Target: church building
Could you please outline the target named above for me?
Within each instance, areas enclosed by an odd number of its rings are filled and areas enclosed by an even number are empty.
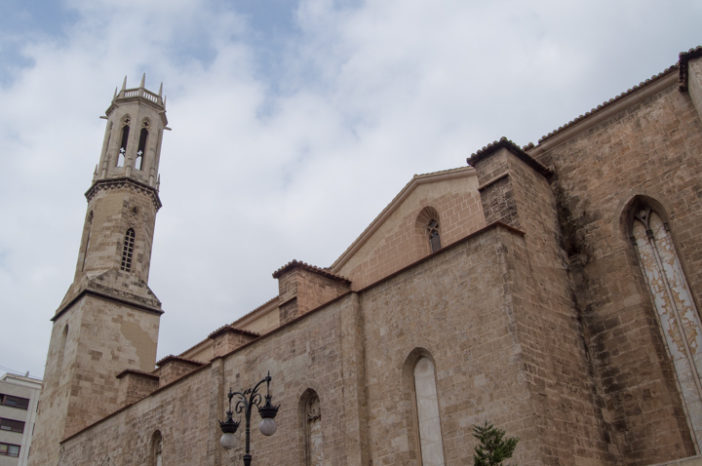
[[[221,422],[227,417],[229,388],[244,389],[270,377],[270,392],[261,384],[259,407],[270,393],[278,431],[266,438],[258,431],[259,413],[253,409],[250,447],[254,464],[295,466],[470,465],[473,457],[473,426],[489,422],[520,439],[512,461],[520,465],[601,465],[702,464],[702,139],[702,47],[681,54],[677,64],[543,137],[538,144],[521,147],[504,137],[474,152],[463,166],[413,177],[345,251],[327,268],[293,260],[272,273],[279,286],[278,295],[181,353],[155,361],[162,304],[147,284],[159,196],[159,163],[163,133],[168,124],[162,93],[122,85],[105,113],[105,138],[87,198],[87,211],[74,279],[55,314],[30,461],[30,465],[240,465],[246,448],[243,414],[233,406],[233,420],[242,422],[228,450],[220,444]]]

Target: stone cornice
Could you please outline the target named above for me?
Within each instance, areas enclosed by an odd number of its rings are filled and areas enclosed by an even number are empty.
[[[165,312],[159,308],[134,301],[123,297],[119,297],[103,292],[88,288],[85,288],[78,293],[74,298],[58,309],[54,316],[50,320],[54,322],[67,311],[80,299],[85,296],[94,296],[130,306],[145,312],[160,315]]]
[[[145,194],[151,197],[157,211],[162,206],[157,189],[127,177],[118,177],[120,178],[103,179],[95,181],[91,187],[86,191],[85,195],[88,201],[92,199],[98,191],[122,188],[129,188],[141,193]]]

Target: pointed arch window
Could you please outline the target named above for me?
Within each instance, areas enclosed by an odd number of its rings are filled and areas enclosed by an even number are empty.
[[[127,146],[129,135],[130,128],[129,127],[130,120],[128,117],[123,119],[123,123],[120,142],[120,147],[118,152],[117,161],[117,167],[123,167],[125,164]]]
[[[131,271],[132,267],[132,260],[134,249],[135,237],[135,233],[133,228],[129,228],[126,233],[124,239],[122,255],[120,270],[125,271]]]
[[[145,153],[148,136],[148,129],[149,125],[148,121],[144,121],[140,134],[137,153],[135,161],[135,168],[138,170],[142,170],[143,165],[143,161]]]
[[[432,253],[437,251],[441,248],[440,229],[440,221],[438,212],[434,207],[426,206],[419,213],[415,222],[415,228],[424,243],[421,247],[424,252],[428,244],[429,250]]]
[[[633,203],[630,215],[630,226],[631,237],[637,252],[641,269],[646,280],[662,335],[672,361],[693,438],[698,448],[702,450],[702,347],[702,323],[671,237],[669,226],[662,210],[654,200],[638,199]]]
[[[305,447],[304,449],[305,455],[305,466],[317,466],[324,463],[321,416],[320,400],[316,392],[309,388],[303,395],[301,401],[301,406]]]

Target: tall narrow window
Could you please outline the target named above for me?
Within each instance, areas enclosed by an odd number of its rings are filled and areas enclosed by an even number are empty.
[[[630,227],[632,236],[656,312],[663,338],[668,348],[681,392],[683,403],[691,429],[693,438],[697,445],[698,449],[702,449],[702,373],[702,324],[671,237],[668,225],[652,206],[655,202],[651,203],[639,198],[633,205],[633,216]]]
[[[146,144],[148,137],[148,121],[145,121],[140,133],[138,148],[135,163],[135,167],[137,170],[141,170],[143,165],[143,160],[146,148]]]
[[[121,265],[121,270],[126,271],[131,271],[132,263],[132,259],[134,248],[135,237],[135,233],[133,229],[129,228],[125,235],[123,246]]]
[[[162,455],[162,446],[163,440],[161,432],[157,429],[152,436],[151,449],[151,466],[163,466]]]
[[[85,244],[83,250],[83,256],[82,260],[81,271],[84,271],[90,242],[90,238],[93,216],[93,212],[90,210],[86,224],[86,231],[85,233],[86,237]]]
[[[434,363],[429,357],[422,356],[417,361],[414,367],[414,384],[416,399],[416,406],[422,462],[422,466],[444,466],[444,462],[438,400],[436,385]]]
[[[129,136],[129,118],[125,118],[123,121],[122,132],[120,142],[120,146],[118,155],[117,160],[117,167],[123,167],[125,163],[127,145]]]
[[[317,394],[314,390],[308,389],[303,396],[301,401],[302,407],[302,413],[305,447],[305,466],[319,466],[324,463],[322,433],[320,401]]]
[[[441,247],[439,227],[439,222],[435,219],[431,219],[427,226],[427,233],[429,240],[432,253],[438,251]]]

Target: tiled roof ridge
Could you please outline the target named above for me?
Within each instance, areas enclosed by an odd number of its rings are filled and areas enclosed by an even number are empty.
[[[461,171],[466,169],[468,167],[462,166],[463,167],[458,167],[440,170],[432,172],[422,173],[418,174],[414,174],[412,178],[414,179],[446,174]]]
[[[160,366],[159,367],[172,360],[175,360],[188,363],[199,366],[203,366],[205,364],[201,362],[189,359],[181,357],[182,356],[176,356],[171,354],[166,356],[157,362],[156,361],[156,366]]]
[[[208,335],[208,338],[213,338],[222,333],[227,332],[232,332],[241,334],[249,336],[256,338],[260,336],[260,334],[246,330],[235,327],[232,325],[228,324],[220,327],[215,330]]]
[[[273,278],[279,278],[281,274],[290,269],[298,267],[334,280],[345,282],[351,284],[350,280],[347,278],[333,273],[327,268],[322,268],[305,262],[294,259],[274,272],[273,273]]]
[[[474,153],[466,159],[467,163],[472,166],[479,161],[484,158],[502,148],[506,148],[527,164],[546,177],[550,177],[552,175],[552,171],[533,158],[515,143],[506,137],[503,136],[498,140],[491,142]]]
[[[540,144],[548,139],[565,130],[573,126],[597,112],[621,100],[634,92],[659,79],[679,66],[676,64],[671,66],[659,73],[654,75],[629,89],[606,101],[593,108],[585,113],[580,115],[572,120],[538,139],[538,144]]]

